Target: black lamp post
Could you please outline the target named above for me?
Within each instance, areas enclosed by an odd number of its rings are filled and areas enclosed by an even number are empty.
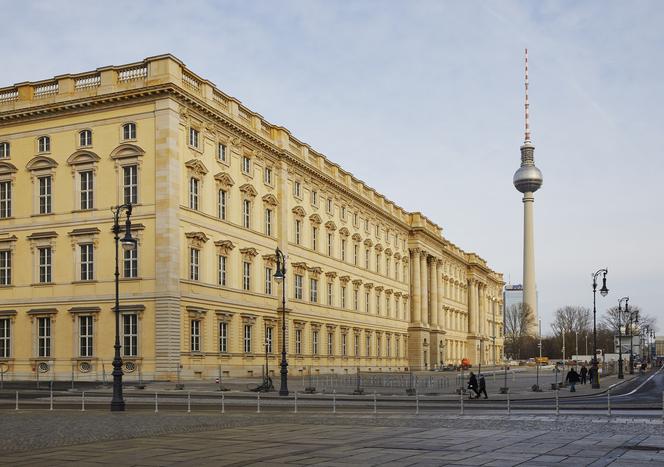
[[[277,247],[275,251],[277,258],[277,269],[274,276],[276,282],[282,284],[282,340],[281,365],[280,375],[281,377],[279,395],[282,396],[289,396],[288,383],[288,365],[286,355],[286,314],[286,285],[285,281],[286,273],[286,258],[282,251]]]
[[[136,240],[132,238],[130,217],[132,212],[132,204],[124,204],[111,209],[114,217],[113,231],[115,243],[115,337],[113,367],[113,395],[111,403],[111,411],[125,411],[125,402],[123,396],[122,379],[123,375],[122,366],[122,361],[120,351],[120,339],[119,335],[120,325],[119,284],[119,243],[122,243],[123,250],[130,251],[136,249]],[[126,211],[125,233],[123,238],[120,241],[120,217],[123,211]]]
[[[638,308],[629,314],[630,338],[630,374],[634,374],[634,360],[633,345],[634,325],[638,323]]]
[[[619,341],[618,345],[619,351],[618,374],[618,379],[624,379],[623,365],[622,350],[622,336],[621,325],[622,327],[621,320],[622,310],[621,305],[624,300],[626,304],[625,309],[626,313],[628,308],[629,297],[624,297],[619,300],[618,313],[618,325]]]
[[[608,294],[608,289],[606,286],[606,276],[608,272],[608,268],[604,268],[599,270],[593,274],[593,281],[592,285],[593,289],[593,351],[594,351],[592,367],[593,374],[592,389],[600,389],[597,353],[596,338],[596,300],[597,278],[600,274],[603,274],[602,287],[600,290],[600,294],[604,297]]]

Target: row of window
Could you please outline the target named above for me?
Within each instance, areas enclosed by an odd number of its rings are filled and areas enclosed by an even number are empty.
[[[48,316],[36,317],[33,335],[33,353],[35,357],[42,358],[53,357],[53,342],[54,338],[52,318]],[[76,317],[76,336],[78,357],[92,357],[96,356],[95,337],[95,320],[93,315],[82,315]],[[122,355],[126,357],[135,357],[139,355],[138,335],[138,316],[134,313],[122,313],[121,318],[121,333]],[[0,318],[0,358],[12,358],[12,341],[13,337],[12,322],[11,318]]]
[[[76,171],[78,196],[76,210],[91,210],[95,208],[95,175],[93,170]],[[53,175],[46,175],[37,177],[36,192],[37,201],[35,205],[37,214],[53,214]],[[138,204],[138,165],[124,165],[122,169],[122,182],[123,202],[127,204]],[[0,181],[0,218],[10,218],[13,214],[13,182],[9,180]]]
[[[78,132],[77,137],[77,142],[79,147],[83,148],[92,146],[93,142],[93,132],[89,129],[85,129]],[[133,122],[122,124],[121,130],[122,140],[126,141],[135,140],[136,138],[136,124]],[[51,153],[51,137],[44,135],[37,138],[36,142],[38,153]],[[11,157],[11,147],[9,142],[5,141],[0,142],[0,159],[6,159]]]
[[[35,262],[35,274],[36,282],[40,284],[51,284],[55,282],[53,275],[54,267],[54,255],[52,246],[41,246],[36,249]],[[95,249],[93,243],[79,243],[77,253],[77,267],[76,280],[83,281],[90,281],[95,280]],[[138,248],[131,250],[122,250],[122,277],[127,278],[138,278]],[[12,250],[0,250],[0,285],[12,285],[13,276],[12,254]]]
[[[392,335],[380,336],[382,335],[373,336],[367,332],[365,336],[365,352],[361,355],[360,348],[360,334],[353,334],[353,355],[357,357],[393,357],[400,358],[403,353],[400,338],[392,339]],[[265,352],[271,355],[276,347],[274,344],[275,328],[270,326],[264,328],[264,341],[259,348],[254,348],[254,324],[244,324],[242,328],[242,349],[243,353]],[[189,343],[191,352],[203,352],[203,320],[193,318],[190,322],[190,338]],[[229,329],[230,323],[226,321],[219,321],[219,333],[218,352],[223,353],[229,353]],[[321,334],[319,330],[311,330],[310,355],[322,355],[322,350]],[[303,329],[296,329],[294,333],[294,346],[293,350],[296,355],[300,355],[304,353]],[[326,356],[336,356],[334,332],[327,332],[326,349]],[[344,332],[341,336],[339,355],[348,357],[348,335]]]

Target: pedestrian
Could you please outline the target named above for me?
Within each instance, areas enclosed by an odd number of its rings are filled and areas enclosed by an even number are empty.
[[[483,374],[480,374],[479,381],[479,392],[478,390],[477,396],[479,399],[480,394],[484,394],[484,398],[488,400],[488,395],[486,389],[486,383],[485,378]]]
[[[580,378],[578,373],[576,372],[575,368],[572,367],[569,371],[566,376],[566,382],[568,382],[570,386],[570,392],[576,392],[575,385],[579,382]]]
[[[470,400],[471,399],[479,397],[478,385],[478,381],[477,378],[473,372],[471,370],[468,384],[468,388],[472,391],[469,395]],[[474,393],[475,395],[472,394]]]
[[[588,372],[588,370],[585,365],[582,365],[581,369],[580,370],[580,380],[581,384],[585,385],[587,380]]]
[[[589,383],[592,384],[597,376],[597,370],[595,367],[591,367],[588,372]]]

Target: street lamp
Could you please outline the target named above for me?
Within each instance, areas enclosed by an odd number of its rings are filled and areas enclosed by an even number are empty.
[[[603,274],[602,287],[600,290],[600,294],[604,297],[608,294],[608,289],[606,286],[606,276],[608,273],[608,268],[604,268],[599,270],[593,274],[593,281],[592,285],[593,289],[593,351],[594,351],[592,367],[593,374],[592,389],[600,389],[597,354],[596,312],[596,300],[597,278],[600,274]]]
[[[629,317],[630,341],[630,374],[634,374],[634,360],[633,345],[634,325],[638,324],[638,308],[631,313],[630,314],[626,305],[626,312]]]
[[[115,244],[115,337],[113,367],[113,395],[111,403],[111,411],[125,411],[125,402],[123,396],[122,379],[123,375],[119,333],[120,323],[119,288],[119,244],[121,243],[124,251],[130,251],[136,249],[136,240],[132,238],[130,217],[132,212],[132,204],[124,204],[110,209],[114,217],[113,229]],[[120,240],[120,216],[124,210],[126,213],[125,232],[124,237]]]
[[[280,375],[281,377],[279,395],[282,396],[289,396],[288,383],[288,365],[286,357],[286,348],[285,344],[286,338],[286,285],[285,281],[286,273],[286,258],[282,251],[277,247],[275,251],[277,258],[277,269],[274,275],[274,278],[276,282],[282,285],[282,347],[280,368],[281,366]]]
[[[621,319],[622,312],[621,305],[624,300],[625,302],[625,311],[627,314],[628,308],[629,297],[624,297],[619,299],[618,312],[618,318],[619,348],[618,376],[618,379],[624,379],[623,365],[622,350],[622,342]]]

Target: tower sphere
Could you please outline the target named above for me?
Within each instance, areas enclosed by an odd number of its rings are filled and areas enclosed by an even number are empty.
[[[543,184],[543,177],[541,171],[533,164],[527,164],[521,166],[515,173],[513,179],[513,184],[518,191],[522,193],[537,191]]]

